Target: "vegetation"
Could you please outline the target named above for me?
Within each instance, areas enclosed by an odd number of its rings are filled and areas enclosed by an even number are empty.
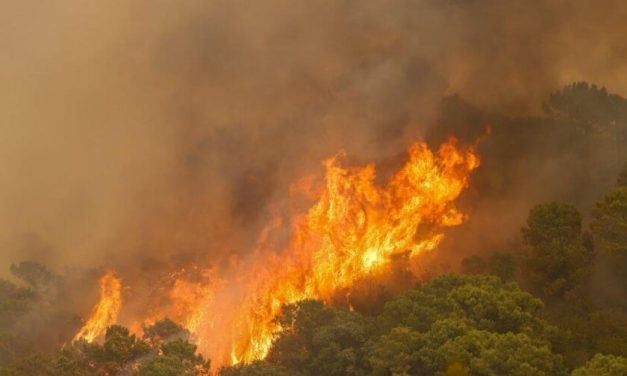
[[[508,186],[520,183],[509,174],[514,167],[507,161],[524,159],[521,149],[506,143],[510,139],[547,157],[566,142],[572,155],[583,155],[573,163],[587,173],[581,184],[603,187],[584,191],[596,192],[594,210],[579,212],[587,198],[575,193],[579,187],[567,187],[553,195],[575,204],[548,202],[531,207],[526,222],[521,224],[520,242],[505,250],[467,257],[462,263],[462,273],[442,275],[399,294],[355,305],[356,311],[326,305],[321,302],[308,300],[285,306],[277,319],[282,328],[265,360],[216,370],[221,376],[408,375],[532,375],[615,376],[627,374],[627,240],[627,167],[613,180],[604,185],[591,178],[599,168],[589,153],[594,137],[616,136],[627,129],[627,101],[592,85],[577,82],[555,93],[546,102],[546,117],[507,120],[511,126],[494,130],[493,140],[504,145],[499,151],[504,158],[489,160],[475,182],[489,199],[500,196]],[[140,338],[121,326],[110,326],[102,343],[68,342],[80,322],[67,303],[81,280],[53,274],[43,264],[24,262],[10,267],[14,281],[0,280],[0,376],[74,376],[127,375],[150,376],[208,375],[211,363],[198,353],[187,332],[174,322],[166,319],[146,328]],[[444,105],[468,112],[473,119],[481,119],[483,115],[457,98],[449,98]],[[602,293],[608,285],[623,286],[610,298]],[[478,135],[469,128],[460,133],[472,139]],[[533,143],[547,138],[546,150]],[[485,143],[486,153],[494,152],[495,144]],[[443,122],[458,123],[460,118],[452,116]],[[452,129],[442,128],[447,136]]]
[[[618,376],[627,374],[627,358],[608,355],[603,355],[597,354],[583,366],[572,372],[572,376]]]
[[[559,203],[547,203],[535,207],[531,210],[527,222],[527,226],[522,228],[523,243],[526,251],[522,253],[522,263],[535,290],[542,296],[548,298],[581,298],[582,287],[586,282],[592,271],[593,260],[594,256],[592,241],[588,233],[582,232],[582,218],[576,208],[570,205]]]
[[[251,366],[257,369],[272,367],[285,370],[291,375],[431,375],[445,373],[457,369],[470,374],[506,374],[523,375],[566,374],[566,369],[560,355],[552,351],[552,339],[555,335],[556,329],[541,319],[538,314],[543,305],[540,300],[523,291],[513,283],[505,283],[494,276],[480,275],[476,276],[444,275],[385,304],[383,313],[375,317],[366,318],[356,313],[329,307],[315,301],[305,301],[286,307],[278,320],[289,329],[280,334],[265,363]],[[223,375],[241,375],[254,374],[248,366],[223,371]]]
[[[598,246],[608,253],[618,255],[627,255],[627,186],[618,186],[606,194],[597,204],[594,214],[594,220],[591,226],[598,242]]]
[[[46,358],[39,355],[26,357],[14,363],[11,367],[0,369],[0,375],[7,376],[35,376],[39,375],[74,376],[119,375],[166,376],[201,375],[208,373],[210,363],[200,355],[196,354],[196,346],[180,338],[169,340],[164,339],[158,347],[151,346],[145,338],[141,339],[130,333],[128,329],[122,326],[113,325],[108,329],[102,344],[92,344],[80,341],[65,346],[54,356]],[[157,323],[152,328],[163,325],[163,323]],[[179,327],[179,334],[185,331]]]

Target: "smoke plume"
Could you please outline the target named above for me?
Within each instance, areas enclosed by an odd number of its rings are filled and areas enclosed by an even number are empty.
[[[124,281],[134,286],[130,294],[148,301],[154,298],[143,294],[168,273],[192,273],[190,265],[218,265],[233,256],[245,258],[269,216],[269,208],[283,208],[292,181],[321,172],[321,160],[344,150],[358,162],[375,161],[384,166],[378,178],[386,177],[386,166],[397,166],[411,140],[424,139],[436,143],[453,134],[471,143],[484,136],[479,152],[488,169],[472,183],[465,204],[476,219],[461,229],[447,251],[455,254],[464,243],[473,250],[504,247],[515,235],[531,203],[558,197],[579,197],[559,184],[562,173],[570,183],[581,177],[568,172],[579,167],[567,145],[554,151],[549,161],[533,159],[543,148],[537,143],[545,136],[558,138],[539,123],[534,138],[507,141],[500,128],[515,129],[517,119],[542,114],[542,105],[550,93],[575,80],[589,80],[620,94],[627,95],[627,45],[625,41],[627,8],[621,0],[581,0],[511,1],[485,0],[295,1],[275,0],[253,2],[240,0],[89,2],[69,0],[62,3],[21,0],[0,3],[0,260],[6,265],[26,259],[42,262],[57,270],[68,267],[116,269]],[[597,192],[585,192],[581,202],[588,204]],[[614,156],[598,155],[599,165]],[[505,154],[513,164],[498,164]],[[485,230],[498,225],[503,234]]]

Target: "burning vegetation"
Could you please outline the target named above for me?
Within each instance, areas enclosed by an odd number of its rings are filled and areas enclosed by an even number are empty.
[[[267,228],[254,255],[254,261],[237,272],[244,280],[243,293],[238,299],[234,312],[227,314],[234,321],[219,325],[232,335],[229,355],[233,364],[263,359],[267,355],[274,337],[281,329],[274,319],[284,305],[307,299],[318,299],[329,302],[336,292],[349,289],[355,282],[377,273],[388,273],[393,257],[406,252],[411,260],[436,247],[442,238],[442,228],[461,224],[464,216],[453,207],[454,201],[466,186],[470,172],[478,166],[478,159],[471,151],[456,149],[455,140],[441,146],[436,154],[432,153],[425,144],[417,143],[410,148],[409,160],[384,188],[375,186],[375,168],[373,164],[360,168],[342,168],[337,157],[325,160],[326,176],[318,200],[305,215],[294,214],[290,227],[292,231],[288,245],[282,250],[277,251],[269,238],[276,229]],[[205,317],[214,317],[226,308],[223,301],[214,298],[211,305],[197,308],[207,311]],[[212,338],[220,337],[221,333],[200,326],[196,336]],[[225,359],[225,355],[210,349],[209,353],[218,362]],[[284,222],[278,218],[272,224]],[[224,284],[230,287],[235,281]]]
[[[540,138],[555,147],[567,136],[570,150],[559,156],[575,166],[584,161],[588,167],[621,153],[621,149],[604,149],[607,139],[615,140],[616,124],[627,125],[627,100],[586,84],[574,84],[551,96],[546,117],[528,119],[489,117],[490,130],[486,135],[484,126],[459,132],[465,139],[449,138],[433,150],[426,142],[413,142],[404,156],[384,165],[351,163],[346,152],[324,160],[322,176],[310,175],[290,183],[287,200],[271,200],[267,207],[269,218],[259,229],[252,251],[215,257],[205,263],[188,261],[154,276],[150,290],[134,274],[136,270],[108,268],[104,272],[54,274],[42,265],[31,261],[13,265],[10,270],[23,286],[2,281],[0,292],[7,303],[0,323],[7,334],[2,341],[18,344],[15,352],[1,352],[9,375],[115,375],[136,374],[141,376],[208,375],[237,376],[253,374],[291,375],[440,374],[515,374],[521,370],[539,374],[605,375],[625,373],[627,341],[627,300],[622,289],[607,288],[623,284],[626,211],[625,170],[603,165],[592,173],[613,178],[608,192],[598,200],[595,209],[583,215],[571,204],[552,202],[529,207],[526,222],[520,222],[521,239],[507,250],[473,254],[462,259],[458,273],[440,276],[447,249],[472,249],[477,226],[483,227],[495,212],[493,207],[504,194],[518,196],[517,176],[509,174],[535,168],[539,154],[551,160],[555,149],[549,145],[531,154],[504,141],[535,144]],[[556,185],[553,193],[584,205],[593,190],[600,190],[598,181],[583,182],[587,195],[570,186]],[[63,342],[47,339],[52,348],[39,347],[42,354],[32,358],[19,351],[37,347],[24,341],[36,325],[43,339],[62,333]],[[452,97],[441,110],[447,116],[476,118],[478,111]],[[616,117],[598,117],[594,107],[584,112],[570,105],[594,100],[609,105]],[[72,286],[90,285],[100,277],[97,302],[84,300]],[[55,317],[74,317],[73,321],[52,329],[46,322]],[[498,234],[480,232],[482,244],[493,244]],[[439,131],[426,135],[432,145],[441,138]],[[568,180],[574,183],[583,171],[574,169]],[[447,117],[441,118],[443,133],[450,133]],[[501,213],[499,228],[509,227]],[[505,157],[501,160],[490,157],[496,153]]]
[[[324,160],[326,174],[322,186],[302,192],[303,186],[293,190],[294,194],[303,193],[317,200],[306,213],[292,213],[289,228],[284,228],[285,219],[276,216],[264,230],[251,259],[238,264],[231,272],[237,279],[216,272],[208,278],[223,279],[193,293],[183,286],[190,282],[175,278],[171,295],[174,308],[185,327],[194,336],[200,349],[218,365],[249,363],[266,357],[276,336],[282,329],[275,319],[285,305],[308,299],[318,299],[329,303],[337,292],[349,290],[355,282],[380,274],[391,273],[393,258],[403,255],[414,264],[424,252],[434,250],[443,238],[443,228],[461,224],[465,217],[453,204],[468,184],[470,174],[480,163],[472,148],[460,147],[455,139],[450,139],[434,153],[423,143],[415,143],[410,147],[408,160],[384,187],[375,185],[376,169],[373,164],[355,168],[341,167],[341,155]],[[103,335],[107,327],[115,323],[121,304],[120,281],[109,271],[100,281],[101,290],[100,301],[85,325],[76,336],[90,342]],[[280,250],[272,237],[283,231],[290,231],[288,244]],[[152,317],[139,321],[152,322],[166,317]]]
[[[101,277],[99,284],[100,286],[100,297],[97,304],[88,318],[85,324],[75,336],[74,340],[84,339],[89,343],[104,335],[106,329],[117,322],[118,315],[122,305],[121,282],[112,271],[110,271]]]
[[[627,196],[624,175],[617,167],[602,165],[592,173],[617,179],[604,197],[602,192],[595,209],[584,215],[571,204],[552,202],[528,207],[526,222],[520,221],[521,240],[504,251],[462,253],[459,274],[440,275],[449,250],[470,250],[477,241],[475,228],[487,226],[501,197],[521,192],[512,171],[535,170],[539,154],[552,159],[553,146],[529,153],[504,142],[514,139],[523,146],[543,140],[556,147],[565,136],[570,139],[569,149],[560,159],[572,158],[571,167],[585,161],[587,168],[623,152],[619,149],[602,149],[607,140],[617,136],[615,125],[627,126],[627,100],[586,84],[575,84],[553,94],[547,104],[547,117],[522,120],[485,115],[475,128],[451,132],[447,116],[477,118],[479,112],[453,97],[444,102],[441,131],[425,135],[432,145],[442,139],[441,134],[459,133],[464,139],[449,138],[432,150],[428,142],[413,142],[404,155],[387,163],[359,165],[343,152],[323,160],[320,176],[308,175],[289,184],[287,200],[273,199],[267,204],[268,219],[260,228],[250,252],[227,253],[204,262],[186,260],[154,276],[149,289],[129,269],[109,267],[106,272],[55,274],[39,263],[25,262],[11,266],[11,271],[24,287],[3,281],[1,292],[8,308],[3,312],[4,343],[18,343],[16,353],[1,353],[11,375],[138,375],[143,376],[216,374],[234,376],[254,374],[293,375],[437,374],[442,372],[468,374],[515,374],[523,369],[538,374],[604,375],[601,370],[621,374],[627,366],[624,356],[627,348],[627,300],[622,289],[607,288],[623,284]],[[51,328],[43,320],[38,332],[46,339],[63,332],[63,342],[47,339],[52,348],[39,347],[42,355],[31,359],[18,351],[35,347],[23,341],[40,315],[45,321],[52,317],[75,317],[63,327]],[[555,185],[554,194],[572,199],[582,207],[602,183],[582,180],[586,195],[571,186]],[[615,117],[599,117],[594,107],[583,112],[570,104],[594,101],[607,103]],[[69,287],[96,282],[99,273],[97,302],[86,300]],[[480,232],[481,244],[504,244],[497,234]],[[568,181],[576,182],[582,171],[574,169]],[[500,211],[499,228],[509,227]],[[522,191],[534,195],[538,192],[526,188]],[[505,158],[490,158],[496,153]]]
[[[115,3],[66,0],[64,6],[27,0],[0,2],[0,282],[0,376],[326,376],[461,375],[604,376],[627,375],[627,51],[627,6],[623,0],[529,0],[251,1],[234,0],[141,2],[136,0]]]

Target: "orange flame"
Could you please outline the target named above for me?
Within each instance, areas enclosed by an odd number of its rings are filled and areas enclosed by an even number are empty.
[[[335,293],[352,285],[358,280],[389,270],[393,255],[407,253],[411,259],[425,251],[435,249],[443,238],[442,228],[461,224],[465,218],[452,204],[467,185],[470,172],[479,165],[479,160],[472,150],[457,148],[455,140],[449,140],[435,154],[423,143],[416,143],[409,149],[409,160],[384,188],[375,184],[375,166],[371,164],[361,168],[343,168],[337,156],[325,161],[326,173],[325,185],[318,194],[318,200],[305,215],[292,215],[291,238],[286,246],[277,249],[270,234],[281,230],[283,221],[278,217],[262,232],[255,257],[228,274],[236,276],[222,285],[223,289],[211,292],[212,300],[196,306],[204,318],[212,318],[205,324],[196,321],[189,329],[199,338],[208,337],[199,347],[217,365],[252,361],[266,357],[277,332],[281,330],[273,319],[280,311],[282,305],[310,298],[329,301]]]
[[[454,202],[467,186],[470,173],[480,164],[472,148],[460,148],[452,138],[434,153],[422,142],[410,146],[408,162],[382,187],[375,184],[376,169],[373,163],[359,168],[345,168],[340,164],[341,154],[324,161],[326,172],[324,184],[316,190],[311,177],[297,182],[290,188],[310,200],[317,200],[306,213],[297,210],[285,217],[276,215],[259,235],[256,251],[248,260],[232,259],[223,270],[208,270],[206,281],[198,284],[176,276],[169,295],[173,306],[164,310],[191,332],[201,352],[210,358],[215,367],[263,359],[268,353],[276,334],[282,330],[274,320],[283,305],[306,299],[319,299],[329,302],[335,294],[353,286],[358,280],[390,272],[395,255],[407,254],[410,260],[417,262],[417,256],[438,246],[444,237],[444,228],[461,224],[467,218],[455,208]],[[76,335],[93,341],[116,319],[120,304],[120,283],[111,272],[101,279],[101,300],[85,327]],[[286,241],[284,233],[290,234]]]
[[[84,338],[87,342],[92,342],[96,339],[104,334],[106,330],[110,325],[115,324],[122,304],[121,291],[121,281],[113,272],[109,271],[99,280],[100,290],[100,300],[92,310],[90,317],[74,338],[74,341]]]

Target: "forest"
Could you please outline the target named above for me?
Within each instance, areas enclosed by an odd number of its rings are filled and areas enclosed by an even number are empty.
[[[453,133],[464,143],[477,140],[482,164],[471,180],[471,190],[461,199],[465,206],[505,197],[527,203],[535,191],[549,192],[526,208],[527,220],[517,224],[516,240],[496,249],[464,249],[467,236],[482,236],[473,232],[473,218],[450,234],[452,251],[464,255],[456,266],[402,286],[401,290],[384,285],[370,285],[369,295],[351,305],[332,305],[316,300],[304,300],[283,306],[275,320],[283,330],[276,334],[266,359],[214,369],[210,360],[199,353],[193,336],[178,323],[166,318],[144,328],[140,336],[122,325],[111,325],[101,341],[70,340],[81,324],[81,313],[74,309],[82,298],[78,285],[93,283],[97,270],[77,270],[53,271],[43,264],[28,259],[10,266],[10,278],[0,280],[0,376],[69,376],[112,375],[165,376],[218,374],[223,376],[408,375],[517,375],[627,376],[627,164],[627,99],[596,86],[578,81],[548,96],[540,115],[520,117],[482,111],[457,96],[446,97],[441,103],[438,123],[425,138],[432,144]],[[404,279],[403,268],[397,269],[396,283]],[[557,161],[552,168],[541,168],[546,161]],[[485,123],[491,127],[485,135]],[[493,218],[496,228],[500,218]]]

